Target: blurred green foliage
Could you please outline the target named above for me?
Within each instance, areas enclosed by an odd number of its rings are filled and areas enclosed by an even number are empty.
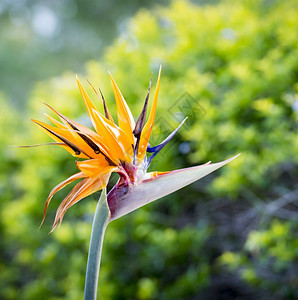
[[[297,295],[297,278],[295,272],[297,257],[297,244],[295,234],[297,227],[297,170],[298,158],[297,119],[298,115],[297,100],[298,87],[297,26],[298,12],[297,1],[254,1],[222,1],[217,4],[200,6],[184,1],[175,1],[168,7],[158,7],[150,10],[142,9],[131,20],[126,30],[104,52],[100,60],[89,61],[81,78],[87,77],[95,87],[101,86],[113,115],[116,112],[107,70],[111,71],[135,116],[140,113],[151,73],[155,83],[159,64],[163,65],[161,86],[156,123],[151,144],[156,144],[188,114],[189,119],[176,138],[155,160],[152,169],[165,171],[211,161],[220,161],[242,151],[241,156],[231,164],[195,184],[111,223],[106,231],[99,285],[100,299],[240,299],[247,297],[295,299]],[[86,264],[92,218],[98,194],[92,196],[73,207],[66,215],[61,227],[52,234],[48,234],[58,203],[67,195],[67,190],[58,193],[51,204],[44,227],[38,232],[44,202],[52,187],[77,171],[73,160],[63,149],[44,147],[32,149],[17,149],[6,146],[13,144],[32,144],[48,142],[49,138],[21,116],[1,98],[0,133],[1,170],[0,263],[0,299],[82,299]],[[70,72],[37,84],[31,94],[28,109],[31,117],[39,119],[46,109],[39,101],[45,101],[62,113],[87,125],[88,118],[76,85],[74,73]],[[86,88],[91,96],[93,90],[85,83]]]
[[[237,270],[242,278],[250,284],[261,290],[271,290],[276,298],[285,299],[295,299],[297,296],[297,291],[298,281],[296,275],[298,256],[298,240],[293,238],[296,234],[297,226],[290,222],[281,223],[280,221],[274,220],[271,225],[267,230],[258,231],[254,230],[249,235],[242,251],[237,253],[225,252],[219,259],[219,264],[228,266],[231,271]]]

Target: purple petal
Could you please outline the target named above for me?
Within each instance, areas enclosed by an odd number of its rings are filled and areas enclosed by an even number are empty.
[[[174,131],[160,144],[156,146],[152,147],[148,146],[147,148],[147,152],[152,153],[154,153],[148,158],[147,163],[148,168],[152,160],[166,145],[174,136],[184,123],[186,121],[187,117],[186,117]]]

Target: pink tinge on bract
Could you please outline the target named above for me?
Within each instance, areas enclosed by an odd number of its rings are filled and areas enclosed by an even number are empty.
[[[111,214],[110,221],[114,220],[135,210],[151,202],[176,191],[198,180],[225,165],[240,155],[240,154],[222,162],[212,164],[209,162],[203,165],[173,171],[150,178],[137,183],[133,184],[121,178],[109,193],[107,197],[108,204]]]

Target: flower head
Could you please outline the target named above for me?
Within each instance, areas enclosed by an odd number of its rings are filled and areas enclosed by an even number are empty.
[[[110,75],[117,107],[118,125],[114,122],[101,91],[99,96],[103,105],[104,114],[100,113],[85,91],[77,77],[77,83],[95,131],[74,121],[63,115],[50,106],[45,104],[59,117],[60,121],[46,115],[53,125],[49,125],[37,120],[31,120],[53,138],[55,142],[49,144],[61,146],[75,157],[85,159],[76,161],[79,172],[73,175],[53,188],[46,202],[42,222],[44,221],[48,206],[54,194],[73,181],[80,180],[61,203],[58,207],[53,225],[53,230],[60,225],[67,210],[82,199],[99,190],[105,188],[112,172],[117,172],[121,176],[118,182],[110,192],[107,199],[110,212],[110,220],[113,220],[135,209],[174,191],[210,173],[231,160],[216,164],[208,163],[202,166],[169,172],[147,172],[148,167],[155,156],[170,140],[183,124],[185,120],[181,123],[175,131],[158,146],[150,147],[149,141],[152,130],[156,112],[160,81],[161,69],[160,69],[151,110],[146,123],[146,115],[151,87],[151,79],[143,108],[139,117],[136,122],[112,75]],[[147,152],[152,155],[147,157]]]

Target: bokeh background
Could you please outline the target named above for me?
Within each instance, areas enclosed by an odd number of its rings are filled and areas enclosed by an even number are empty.
[[[50,142],[49,138],[28,120],[32,117],[45,120],[43,113],[48,111],[41,101],[45,101],[66,115],[86,124],[87,115],[75,81],[75,73],[79,75],[90,95],[96,99],[85,78],[103,90],[111,111],[116,112],[108,71],[112,72],[135,116],[141,111],[151,73],[155,84],[160,63],[163,67],[156,125],[151,145],[158,143],[187,115],[188,120],[175,139],[155,160],[152,169],[164,171],[225,159],[242,152],[234,162],[196,183],[111,223],[106,231],[99,285],[99,299],[298,299],[298,241],[297,236],[298,166],[298,80],[298,2],[293,0],[283,1],[265,0],[227,1],[107,1],[59,0],[45,1],[23,0],[0,0],[0,156],[0,299],[82,299],[87,256],[92,219],[99,193],[87,198],[68,211],[61,227],[48,236],[56,209],[69,190],[59,192],[52,201],[44,226],[38,231],[45,200],[52,187],[76,172],[74,158],[61,149],[46,147],[21,149],[10,146]]]

